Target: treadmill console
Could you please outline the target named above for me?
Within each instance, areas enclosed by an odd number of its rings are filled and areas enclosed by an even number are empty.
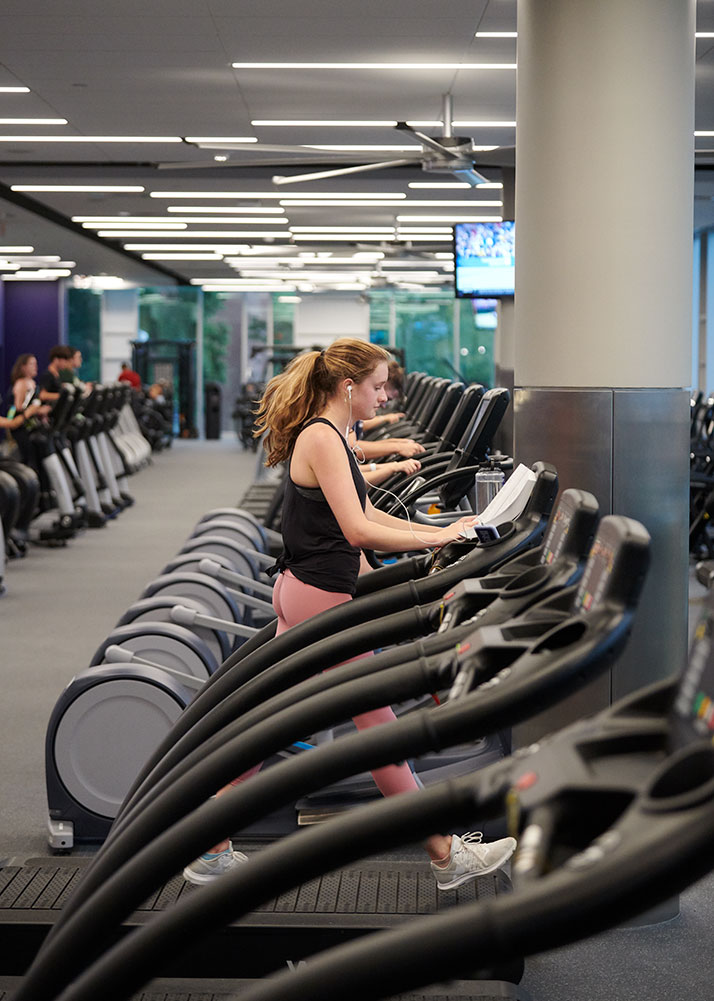
[[[562,496],[547,532],[540,558],[541,565],[550,565],[558,558],[567,538],[574,511],[573,499],[566,491]]]
[[[688,663],[680,681],[672,712],[672,719],[675,743],[681,745],[703,737],[709,739],[714,743],[714,644],[712,640],[714,628],[714,601],[712,603],[697,625],[690,652]]]
[[[590,552],[586,566],[574,599],[573,610],[577,613],[586,614],[610,601],[623,606],[631,606],[636,602],[643,582],[649,559],[649,534],[639,522],[625,517],[611,515],[602,519]]]

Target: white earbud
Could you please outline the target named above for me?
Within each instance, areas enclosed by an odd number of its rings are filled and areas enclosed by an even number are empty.
[[[351,399],[352,390],[352,388],[351,384],[347,386],[347,389],[348,395]]]

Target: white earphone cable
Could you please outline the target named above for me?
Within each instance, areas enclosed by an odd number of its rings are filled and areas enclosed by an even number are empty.
[[[378,490],[393,497],[404,511],[411,535],[425,546],[430,548],[434,547],[434,542],[417,535],[412,524],[408,508],[401,499],[391,491],[376,485],[370,485],[370,489],[374,490]],[[347,385],[347,389],[349,408],[348,422],[345,434],[345,438],[349,441],[349,433],[352,427],[352,398],[351,385]],[[351,450],[357,462],[363,464],[366,460],[365,453],[356,441]],[[362,454],[361,458],[356,454],[357,448]]]

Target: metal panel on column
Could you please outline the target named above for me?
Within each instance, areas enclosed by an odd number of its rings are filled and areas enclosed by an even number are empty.
[[[612,479],[612,391],[608,389],[577,390],[566,388],[517,388],[515,394],[515,434],[514,455],[517,462],[529,465],[538,460],[550,462],[557,468],[560,490],[573,487],[590,491],[599,501],[601,514],[611,513]],[[574,720],[606,707],[610,702],[611,683],[608,673],[592,681],[583,689],[552,709],[533,717],[513,729],[513,747],[522,747]]]
[[[689,392],[681,389],[614,390],[613,493],[613,513],[634,517],[643,523],[652,537],[651,564],[628,647],[613,670],[612,699],[616,700],[637,688],[681,670],[685,662],[687,642],[687,608],[688,552],[686,528],[688,522],[689,430]]]
[[[589,490],[597,497],[602,515],[612,513],[630,516],[644,523],[652,538],[651,565],[628,647],[608,675],[595,680],[584,691],[515,729],[514,744],[519,747],[582,716],[594,712],[641,686],[682,669],[686,652],[687,592],[687,548],[682,526],[686,526],[688,507],[687,481],[689,429],[688,392],[674,389],[557,389],[529,388],[516,390],[516,459],[528,465],[539,459],[553,463],[558,471],[560,489],[571,487]]]

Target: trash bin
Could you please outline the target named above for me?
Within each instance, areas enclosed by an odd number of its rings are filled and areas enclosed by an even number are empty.
[[[220,438],[221,432],[221,398],[222,392],[220,384],[213,382],[206,382],[204,386],[205,414],[205,435],[206,439],[216,439]]]

